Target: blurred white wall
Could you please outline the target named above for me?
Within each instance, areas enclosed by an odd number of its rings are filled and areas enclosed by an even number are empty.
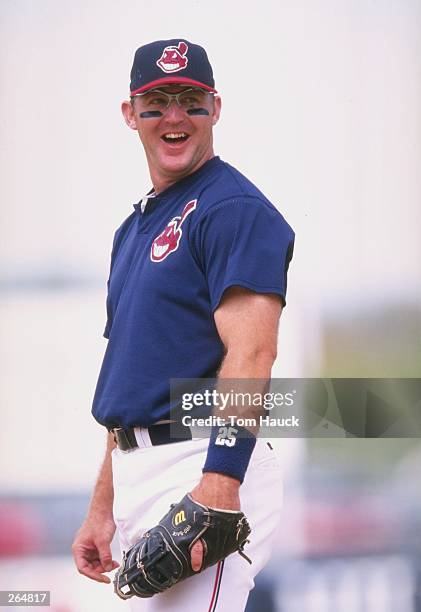
[[[1,0],[0,9],[1,133],[1,206],[0,281],[53,273],[85,276],[106,283],[112,234],[150,184],[138,137],[124,126],[119,107],[127,92],[133,52],[141,44],[159,38],[184,37],[207,47],[223,102],[223,112],[216,133],[216,152],[248,175],[274,201],[297,232],[296,249],[289,280],[288,306],[282,317],[279,358],[273,374],[304,377],[309,356],[316,363],[320,349],[320,319],[325,310],[351,309],[362,304],[380,305],[397,299],[419,304],[421,247],[419,242],[421,180],[418,168],[421,150],[421,4],[416,0],[267,0],[263,3],[189,0],[176,4],[164,0],[158,3],[66,0]],[[101,337],[104,321],[103,291],[74,294],[8,292],[1,308],[2,359],[0,396],[3,415],[0,451],[0,464],[5,465],[21,428],[32,433],[23,462],[15,461],[15,471],[2,470],[0,484],[34,486],[34,473],[45,487],[89,486],[95,475],[103,437],[88,413],[105,341]],[[40,451],[44,424],[64,436],[62,445],[54,448],[55,466],[48,451]],[[75,442],[81,459],[69,462]]]
[[[216,151],[255,180],[282,210],[298,232],[291,289],[330,301],[344,291],[344,298],[372,298],[398,290],[413,291],[418,282],[421,247],[417,239],[420,221],[421,87],[421,4],[416,0],[299,0],[212,2],[186,0],[176,6],[167,0],[154,4],[128,0],[123,5],[112,1],[3,0],[0,7],[2,97],[0,106],[3,143],[1,151],[3,219],[1,256],[3,269],[23,269],[63,265],[104,274],[112,231],[150,184],[137,136],[124,126],[118,106],[127,93],[133,51],[141,44],[159,37],[183,36],[204,44],[213,63],[217,85],[223,97],[223,114],[216,131]]]

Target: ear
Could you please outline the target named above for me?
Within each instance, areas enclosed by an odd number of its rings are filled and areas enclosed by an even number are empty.
[[[123,101],[121,108],[124,119],[128,127],[134,130],[137,130],[136,117],[135,111],[133,106],[130,101]]]
[[[221,104],[221,98],[218,96],[214,96],[214,107],[212,115],[212,125],[217,125],[215,124],[218,122],[220,115],[222,102]]]

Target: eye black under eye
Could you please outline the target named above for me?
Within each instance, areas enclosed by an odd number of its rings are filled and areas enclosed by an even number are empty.
[[[142,112],[139,114],[140,118],[144,118],[142,119],[149,118],[162,117],[163,115],[163,113],[161,111],[157,110],[151,110]]]
[[[203,115],[207,116],[210,114],[208,110],[204,108],[198,107],[200,108],[193,108],[189,109],[186,111],[188,115]]]

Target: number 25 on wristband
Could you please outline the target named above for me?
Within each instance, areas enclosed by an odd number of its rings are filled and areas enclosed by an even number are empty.
[[[225,426],[219,428],[218,434],[215,440],[215,444],[221,446],[225,445],[231,447],[235,445],[236,441],[236,437],[235,437],[238,432],[237,428],[231,427],[223,427]]]

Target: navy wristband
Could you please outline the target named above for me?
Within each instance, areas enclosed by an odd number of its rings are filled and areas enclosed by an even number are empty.
[[[242,427],[231,427],[227,425],[220,427],[214,426],[211,433],[206,461],[202,471],[203,473],[210,472],[214,472],[227,475],[238,480],[242,483],[249,464],[250,459],[256,443],[256,437],[246,429]]]

